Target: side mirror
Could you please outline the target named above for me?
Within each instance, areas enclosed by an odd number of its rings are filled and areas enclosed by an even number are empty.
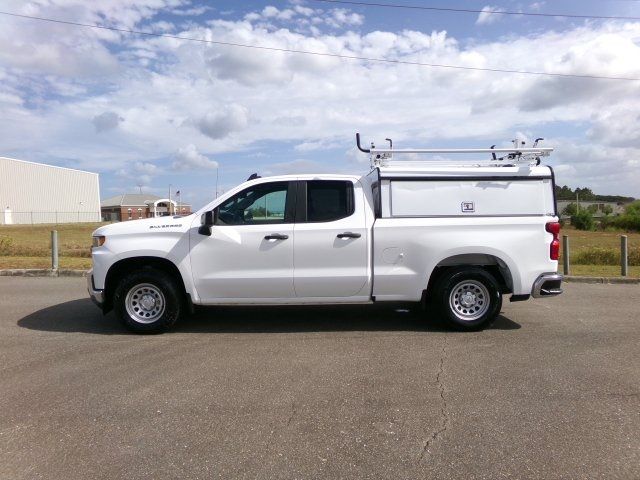
[[[214,224],[216,215],[213,211],[205,211],[201,216],[201,225],[199,229],[198,228],[198,233],[207,236],[211,236],[211,228]]]

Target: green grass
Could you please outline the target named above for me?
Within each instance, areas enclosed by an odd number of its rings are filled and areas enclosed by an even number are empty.
[[[104,223],[84,223],[78,224],[43,225],[22,225],[0,226],[0,269],[19,268],[50,268],[50,231],[54,229],[58,231],[60,255],[59,263],[61,268],[88,269],[91,264],[90,255],[91,233]],[[595,276],[620,276],[620,268],[618,264],[621,233],[628,236],[629,249],[635,262],[636,255],[633,253],[640,251],[640,233],[602,232],[579,231],[571,227],[563,227],[561,234],[569,236],[571,255],[571,263],[570,270],[572,275]],[[640,266],[630,262],[629,276],[640,277]],[[562,269],[562,258],[559,267]]]
[[[38,257],[22,256],[0,256],[0,269],[47,269],[51,268],[51,259],[48,257],[36,256]],[[76,269],[85,270],[91,268],[91,258],[73,257],[59,257],[59,268],[68,269]]]
[[[569,235],[570,249],[572,253],[581,249],[588,247],[598,247],[620,249],[620,235],[627,235],[629,247],[640,247],[640,233],[630,233],[618,231],[581,231],[569,226],[564,226],[561,231],[561,235]]]
[[[584,276],[607,277],[621,277],[621,271],[619,266],[603,265],[570,265],[570,275],[575,276]],[[628,267],[628,277],[633,278],[640,278],[640,267],[636,266]],[[560,271],[562,274],[562,266],[560,266]]]
[[[59,258],[59,267],[71,269],[88,269],[91,265],[91,235],[93,231],[105,223],[81,223],[77,224],[62,224],[22,225],[0,226],[0,269],[51,268],[51,230],[58,230]]]
[[[572,267],[580,265],[599,265],[604,266],[619,267],[620,263],[620,236],[625,234],[628,238],[628,264],[631,266],[640,266],[640,233],[634,233],[617,232],[607,231],[583,231],[577,230],[571,227],[564,227],[560,234],[569,236],[570,263]],[[562,264],[562,260],[564,253],[561,249],[560,256],[560,264]]]

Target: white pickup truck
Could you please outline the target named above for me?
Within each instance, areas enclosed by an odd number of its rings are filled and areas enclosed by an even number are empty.
[[[500,312],[503,294],[511,294],[511,302],[560,294],[562,277],[558,274],[559,226],[554,195],[554,176],[552,168],[540,165],[540,157],[548,155],[551,148],[521,148],[461,150],[402,150],[362,148],[358,139],[358,147],[372,156],[372,170],[366,175],[290,175],[250,179],[188,216],[162,217],[101,226],[93,234],[93,267],[88,277],[89,294],[105,313],[113,309],[117,317],[131,330],[142,333],[156,333],[166,330],[195,305],[322,304],[389,302],[421,302],[456,329],[475,330],[488,325]],[[492,158],[483,162],[452,163],[414,160],[418,154],[471,153],[489,152]],[[395,161],[404,155],[410,160]]]

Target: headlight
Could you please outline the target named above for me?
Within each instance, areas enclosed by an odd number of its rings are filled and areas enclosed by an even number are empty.
[[[92,239],[92,247],[94,248],[102,246],[104,244],[106,237],[104,236],[93,236]]]

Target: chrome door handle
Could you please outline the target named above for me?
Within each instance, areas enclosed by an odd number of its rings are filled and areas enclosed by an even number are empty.
[[[263,238],[266,240],[285,240],[289,238],[288,235],[280,234],[269,234],[271,235],[267,235]]]
[[[337,235],[337,238],[341,239],[348,238],[353,238],[353,239],[362,237],[360,233],[346,232],[345,232]]]

